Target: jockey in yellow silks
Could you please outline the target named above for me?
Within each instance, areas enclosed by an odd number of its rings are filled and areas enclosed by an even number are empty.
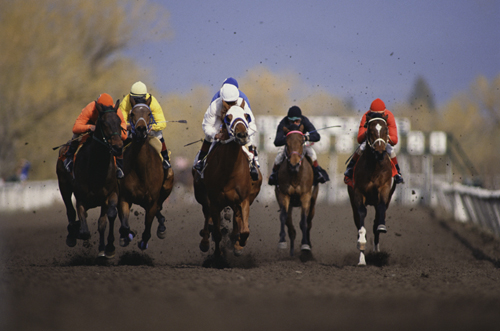
[[[128,123],[130,111],[132,110],[132,106],[130,98],[134,98],[136,104],[142,103],[145,104],[147,99],[151,97],[150,109],[155,122],[151,126],[150,136],[153,136],[159,139],[162,145],[161,154],[163,158],[163,168],[168,170],[171,166],[168,151],[161,131],[166,128],[166,122],[162,108],[156,98],[147,92],[147,87],[143,82],[139,81],[132,85],[130,92],[130,94],[126,95],[122,101],[119,107],[121,110],[126,123]]]

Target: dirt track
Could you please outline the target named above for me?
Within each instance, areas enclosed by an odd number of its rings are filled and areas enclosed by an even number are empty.
[[[386,254],[368,257],[368,267],[357,267],[356,233],[349,206],[318,205],[311,236],[315,260],[306,263],[277,250],[279,223],[276,202],[268,205],[257,201],[251,208],[251,235],[243,257],[227,257],[231,268],[211,269],[201,267],[207,255],[199,251],[199,231],[203,225],[199,205],[173,204],[166,202],[167,234],[165,241],[154,236],[145,254],[138,251],[136,239],[128,248],[117,247],[117,256],[104,266],[95,262],[97,233],[93,234],[91,248],[84,248],[80,241],[74,249],[65,246],[66,224],[65,212],[62,205],[32,212],[0,214],[0,330],[340,330],[498,330],[500,321],[500,242],[483,233],[460,224],[437,219],[425,208],[392,205],[388,212],[388,233],[381,238],[381,248]],[[143,228],[141,214],[130,222],[140,233]],[[91,211],[91,230],[96,231],[95,212]],[[368,229],[374,215],[370,211]]]

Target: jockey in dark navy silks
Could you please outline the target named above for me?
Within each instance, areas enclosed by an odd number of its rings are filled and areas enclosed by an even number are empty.
[[[250,104],[248,98],[239,88],[238,82],[234,78],[230,77],[224,80],[221,86],[222,86],[225,84],[229,84],[235,86],[239,91],[239,97],[244,99],[247,105],[250,107]],[[216,99],[220,97],[220,88],[215,94],[212,99],[211,102],[215,101]]]
[[[297,106],[293,106],[288,110],[288,114],[280,122],[278,126],[274,143],[275,147],[286,146],[286,136],[283,130],[284,127],[288,127],[294,124],[298,126],[304,125],[304,136],[305,140],[304,149],[306,155],[311,159],[314,173],[314,183],[324,183],[329,180],[328,174],[319,166],[316,153],[312,147],[312,143],[320,141],[320,135],[307,117],[302,115],[301,109]],[[279,151],[275,159],[271,176],[270,174],[268,185],[278,185],[278,170],[285,157],[284,147],[279,149]]]

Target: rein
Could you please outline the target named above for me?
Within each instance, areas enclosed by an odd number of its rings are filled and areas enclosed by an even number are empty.
[[[100,138],[98,137],[94,134],[92,135],[92,139],[95,140],[108,148],[108,149],[111,154],[112,148],[112,144],[111,146],[110,140],[113,136],[122,134],[120,133],[122,132],[113,132],[108,136],[105,135],[102,127],[102,123],[103,121],[100,113],[97,120],[96,127],[98,125],[101,136]],[[101,113],[114,112],[115,112],[115,110],[106,110]]]

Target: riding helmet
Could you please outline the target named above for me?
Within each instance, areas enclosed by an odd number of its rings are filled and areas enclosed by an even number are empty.
[[[385,110],[386,108],[385,104],[384,103],[381,99],[377,98],[371,103],[370,110],[372,111],[376,111],[380,112]]]
[[[147,88],[145,84],[143,82],[139,81],[132,85],[131,90],[130,92],[132,96],[145,96],[147,93]]]
[[[301,117],[302,115],[301,109],[297,106],[292,106],[288,111],[287,117],[292,118]]]
[[[105,93],[103,93],[98,97],[97,102],[100,104],[104,106],[113,106],[114,102],[113,103],[113,99],[109,94]]]
[[[220,94],[223,100],[227,102],[232,102],[236,101],[239,97],[239,91],[237,87],[231,84],[224,84],[220,90]]]

